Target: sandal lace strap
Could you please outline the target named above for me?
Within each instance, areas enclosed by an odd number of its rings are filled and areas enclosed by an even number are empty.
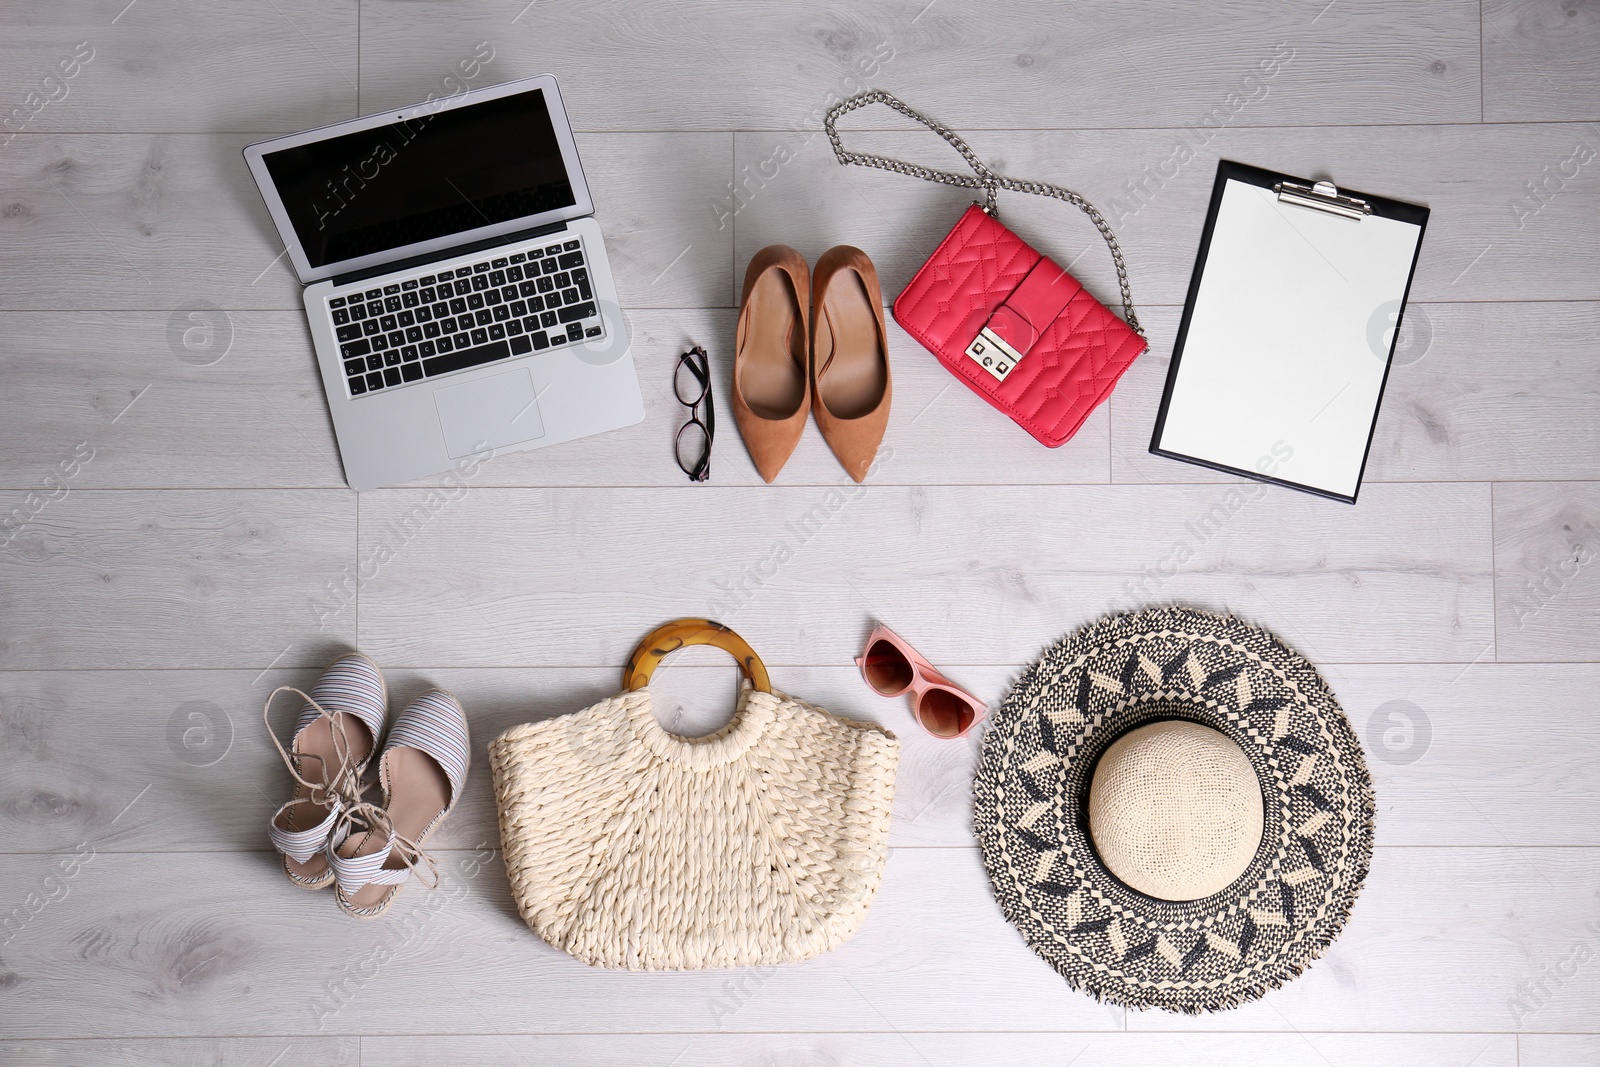
[[[360,782],[360,767],[350,757],[351,747],[345,721],[337,711],[331,711],[304,692],[292,686],[278,686],[268,697],[263,708],[263,719],[275,747],[292,777],[309,791],[309,796],[289,803],[309,802],[336,811],[340,806],[348,807],[359,802],[364,788]],[[316,712],[308,719],[303,713],[297,725],[296,736],[318,718],[326,718],[329,723],[338,765],[329,769],[319,757],[309,753],[293,754],[284,747],[271,727],[270,709],[275,697],[284,692],[294,693],[302,698]],[[316,779],[308,778],[301,773],[301,763],[314,763],[319,770]]]
[[[339,813],[327,856],[341,890],[351,895],[368,884],[397,885],[404,883],[415,873],[422,884],[431,889],[440,883],[438,863],[414,841],[397,832],[387,811],[379,806],[362,800]],[[348,857],[339,855],[339,846],[357,833],[383,835],[383,845],[369,853]],[[391,857],[399,858],[400,867],[388,867]]]

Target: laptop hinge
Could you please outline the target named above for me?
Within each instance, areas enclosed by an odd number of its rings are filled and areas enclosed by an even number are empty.
[[[384,274],[424,265],[471,252],[563,231],[567,228],[567,222],[558,222],[535,228],[522,230],[510,234],[490,237],[454,248],[444,252],[435,252],[335,276],[331,279],[335,286],[341,286]]]

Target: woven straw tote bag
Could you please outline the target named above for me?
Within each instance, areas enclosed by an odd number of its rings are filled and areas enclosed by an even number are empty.
[[[847,940],[862,922],[880,882],[885,858],[899,742],[878,725],[847,720],[772,689],[761,659],[733,631],[707,620],[686,618],[646,636],[624,670],[624,693],[569,716],[512,727],[489,745],[506,871],[521,915],[542,939],[591,965],[634,970],[683,970],[768,965],[807,960]],[[664,731],[652,713],[647,681],[663,656],[689,644],[711,644],[734,653],[745,676],[737,710],[727,726],[703,738],[681,738]]]

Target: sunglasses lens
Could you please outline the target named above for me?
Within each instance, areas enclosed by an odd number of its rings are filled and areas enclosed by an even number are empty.
[[[890,643],[880,639],[870,646],[864,658],[863,673],[869,684],[881,694],[892,695],[902,692],[912,684],[913,676],[912,665],[904,655]]]
[[[941,737],[956,737],[971,726],[976,716],[976,711],[970,703],[951,692],[937,688],[931,688],[924,692],[917,709],[919,721],[932,733]]]

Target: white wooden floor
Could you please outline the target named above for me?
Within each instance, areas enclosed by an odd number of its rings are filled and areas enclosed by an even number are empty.
[[[4,0],[0,8],[0,297],[0,512],[27,519],[0,554],[0,1064],[90,1064],[1005,1064],[1566,1067],[1600,1062],[1600,10],[1581,0],[1314,0],[1156,4],[895,0],[874,3],[281,0]],[[1046,642],[1106,610],[1156,601],[1229,609],[1277,630],[1322,667],[1366,742],[1381,804],[1373,874],[1342,940],[1309,974],[1253,1006],[1199,1020],[1111,1009],[1075,993],[1024,947],[993,904],[970,834],[968,788],[977,743],[934,743],[861,684],[849,660],[876,617],[991,701]],[[470,85],[551,71],[560,76],[632,326],[648,417],[629,431],[487,464],[466,486],[354,494],[344,487],[294,279],[239,155],[247,142],[446,92],[486,54]],[[576,710],[610,692],[632,641],[662,620],[703,612],[733,623],[765,654],[778,686],[894,728],[905,741],[889,867],[879,900],[857,938],[824,958],[771,972],[634,975],[593,971],[545,946],[518,922],[499,863],[483,744],[511,723]],[[883,86],[957,127],[1004,172],[1074,185],[1105,210],[1121,235],[1153,346],[1069,446],[1049,452],[1001,420],[896,330],[895,409],[875,479],[855,490],[812,430],[775,487],[762,486],[734,430],[726,390],[738,280],[755,249],[782,240],[813,257],[838,241],[868,250],[892,299],[967,201],[959,192],[835,165],[819,124],[830,101],[869,84]],[[1145,452],[1218,156],[1429,204],[1434,211],[1359,506],[1250,487]],[[397,700],[441,683],[469,708],[479,760],[464,804],[439,837],[445,888],[407,893],[392,920],[359,925],[279,876],[262,830],[287,787],[259,717],[263,697],[354,646],[385,664]],[[671,460],[673,357],[694,340],[718,363],[719,436],[710,485],[688,485]],[[1063,206],[1012,199],[1005,217],[1109,298],[1115,287],[1097,236]],[[709,653],[662,673],[662,715],[685,730],[716,723],[734,672]],[[855,141],[950,166],[956,157],[884,112],[852,118]]]

